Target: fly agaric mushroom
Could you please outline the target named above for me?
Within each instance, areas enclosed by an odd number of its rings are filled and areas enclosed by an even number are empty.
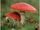
[[[35,8],[31,5],[27,3],[22,2],[18,2],[20,3],[13,4],[9,7],[16,10],[19,10],[23,12],[28,12],[35,13],[36,12],[36,8]],[[21,20],[22,24],[24,21],[25,20]],[[22,13],[21,12],[21,14],[22,14]],[[21,17],[21,19],[22,19],[22,18]]]
[[[6,18],[7,21],[9,17],[11,19],[14,21],[13,26],[16,25],[17,25],[18,29],[20,26],[20,28],[24,26],[21,25],[24,25],[24,19],[25,19],[23,15],[21,13],[15,12],[10,12],[5,14]],[[9,23],[9,25],[10,25],[10,24]]]
[[[19,13],[15,12],[11,13],[11,12],[4,15],[8,18],[5,19],[10,18],[15,19],[17,21],[18,20],[19,22],[21,18]]]
[[[20,3],[12,4],[10,7],[13,9],[22,11],[26,12],[30,12],[35,13],[36,12],[36,8],[35,8],[31,5],[27,3],[21,2]]]
[[[15,12],[10,13],[12,12],[7,13],[5,14],[6,18],[6,20],[9,18],[14,19],[15,19],[15,20],[20,22],[20,20],[22,25],[24,23],[24,19],[25,19],[23,15],[21,13]]]

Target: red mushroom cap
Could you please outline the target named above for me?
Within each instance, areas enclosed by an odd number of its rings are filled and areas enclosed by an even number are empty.
[[[36,8],[35,8],[31,5],[26,3],[20,2],[21,3],[12,4],[11,7],[13,9],[23,11],[35,13],[36,12]]]
[[[12,12],[14,13],[8,13],[4,16],[6,16],[13,19],[21,21],[20,20],[20,14],[16,12]]]

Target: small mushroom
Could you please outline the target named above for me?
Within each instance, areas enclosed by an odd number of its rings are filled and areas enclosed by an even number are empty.
[[[20,28],[24,26],[22,26],[24,22],[24,16],[20,14],[22,13],[15,12],[10,12],[5,14],[6,18],[6,20],[9,18],[13,20],[14,22],[14,24],[16,24],[19,29],[20,26]],[[14,26],[15,25],[13,25],[13,26]]]
[[[12,13],[10,12],[5,14],[7,20],[7,18],[10,18],[15,19],[17,22],[17,20],[20,21],[21,17],[19,13],[15,12]]]

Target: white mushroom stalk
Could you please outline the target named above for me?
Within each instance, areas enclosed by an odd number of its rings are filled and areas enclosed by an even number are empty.
[[[25,13],[20,13],[21,15],[21,22],[20,20],[21,24],[24,24],[25,20],[25,18],[23,14]]]

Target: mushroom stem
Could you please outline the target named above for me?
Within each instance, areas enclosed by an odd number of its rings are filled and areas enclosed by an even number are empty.
[[[21,15],[21,22],[20,20],[21,24],[24,24],[25,18],[23,14],[25,13],[20,13]]]

